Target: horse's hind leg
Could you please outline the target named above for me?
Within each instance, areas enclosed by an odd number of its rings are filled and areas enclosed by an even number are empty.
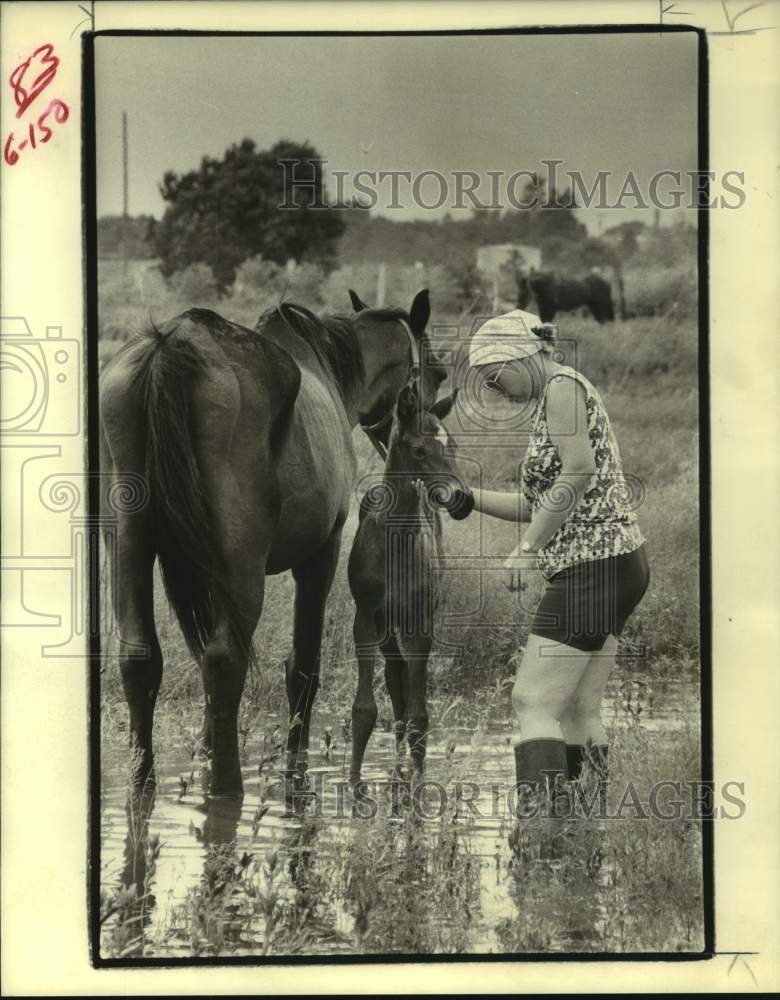
[[[248,670],[251,640],[262,611],[265,586],[265,567],[275,515],[269,510],[264,515],[261,509],[243,515],[240,501],[241,487],[225,464],[214,463],[222,472],[218,491],[212,475],[208,477],[213,514],[221,543],[226,574],[225,584],[233,603],[232,609],[217,606],[214,626],[205,644],[200,664],[206,703],[204,727],[211,755],[210,796],[240,797],[243,793],[238,734],[238,716]]]
[[[206,702],[205,734],[211,750],[210,796],[239,797],[243,792],[238,736],[238,715],[246,679],[252,637],[262,610],[265,585],[265,567],[279,508],[268,450],[254,430],[264,415],[247,409],[242,422],[238,420],[243,404],[237,379],[228,366],[216,365],[194,391],[198,467],[213,526],[224,593],[215,597],[214,622],[202,651],[200,664]]]
[[[296,586],[294,621],[294,649],[286,664],[286,682],[290,716],[290,722],[287,741],[288,761],[288,773],[299,773],[306,768],[306,753],[309,743],[309,732],[312,707],[319,685],[320,657],[326,600],[331,586],[340,551],[341,525],[335,527],[324,546],[311,558],[293,569]]]
[[[153,602],[153,568],[155,557],[152,526],[148,508],[112,511],[104,490],[104,514],[115,514],[114,522],[106,531],[106,542],[111,562],[112,600],[118,635],[118,659],[124,692],[129,712],[130,745],[133,756],[133,783],[137,788],[154,781],[152,735],[154,710],[162,676],[162,656],[155,629]],[[105,470],[112,469],[114,483],[123,473],[142,475],[144,467],[140,441],[133,441],[131,434],[124,434],[113,458],[102,435],[102,465]]]
[[[116,579],[118,592],[115,608],[120,643],[119,662],[123,687],[129,711],[131,750],[138,755],[134,762],[134,784],[140,784],[153,779],[153,759],[152,736],[154,710],[162,676],[162,656],[154,625],[153,604],[153,575],[154,553],[147,525],[142,523],[129,524],[128,517],[120,519],[116,540],[117,575]]]
[[[238,736],[238,715],[248,669],[248,645],[262,606],[262,583],[250,596],[252,607],[245,615],[246,626],[242,635],[236,636],[226,615],[218,614],[215,627],[204,649],[202,660],[202,671],[206,701],[206,721],[203,727],[210,731],[211,773],[209,792],[212,797],[222,796],[241,797],[243,792]]]
[[[213,796],[241,796],[243,792],[238,736],[238,715],[248,669],[251,640],[262,610],[265,584],[265,562],[268,548],[267,534],[251,523],[249,518],[242,524],[235,498],[231,501],[232,490],[224,488],[220,501],[215,504],[215,516],[223,546],[227,575],[226,584],[233,601],[232,615],[226,608],[217,607],[214,627],[205,645],[201,659],[201,669],[206,701],[206,716],[204,725],[211,751],[211,773],[209,793]]]

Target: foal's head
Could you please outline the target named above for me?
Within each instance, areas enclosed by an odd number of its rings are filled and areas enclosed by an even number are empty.
[[[455,442],[442,422],[451,410],[457,397],[458,389],[426,408],[422,404],[417,380],[412,380],[398,393],[389,445],[387,468],[394,475],[420,481],[426,490],[429,500],[436,506],[443,506],[455,517],[465,516],[474,507],[471,492],[460,480],[457,467]]]
[[[392,459],[393,468],[412,477],[423,478],[434,477],[453,471],[456,445],[442,422],[452,409],[458,390],[436,402],[426,409],[422,404],[418,379],[412,379],[398,392],[390,438],[388,460]]]

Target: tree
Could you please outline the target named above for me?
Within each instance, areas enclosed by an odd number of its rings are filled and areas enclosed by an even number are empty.
[[[251,139],[230,146],[221,160],[204,156],[198,169],[180,175],[168,170],[159,189],[168,206],[161,222],[155,227],[154,242],[165,276],[199,261],[210,266],[221,294],[232,284],[236,270],[242,262],[257,255],[282,266],[288,259],[303,260],[328,268],[335,263],[337,241],[345,228],[339,212],[328,207],[320,154],[309,144],[282,140],[266,151],[259,150]],[[293,166],[283,161],[299,161]]]
[[[643,221],[635,220],[628,220],[610,228],[604,231],[602,238],[604,242],[612,246],[619,254],[623,262],[627,262],[640,251],[640,237],[649,232],[648,228]]]
[[[558,247],[567,244],[578,243],[585,239],[587,234],[586,227],[576,217],[576,201],[572,190],[566,189],[559,191],[551,188],[548,192],[545,180],[538,175],[532,175],[525,183],[518,205],[527,207],[512,207],[507,209],[502,220],[509,229],[507,240],[541,247],[546,260],[549,255],[554,256]]]

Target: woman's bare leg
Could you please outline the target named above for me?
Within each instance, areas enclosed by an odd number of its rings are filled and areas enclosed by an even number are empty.
[[[585,670],[560,719],[562,733],[566,746],[568,777],[575,780],[580,778],[585,761],[589,760],[602,783],[601,802],[605,807],[606,797],[608,738],[601,714],[606,687],[614,667],[618,644],[617,638],[610,634],[601,650],[592,653]]]
[[[560,720],[572,700],[591,658],[591,654],[531,633],[529,637],[525,653],[519,667],[512,694],[514,729],[512,740],[515,747],[518,782],[544,783],[544,771],[566,774],[566,743]]]

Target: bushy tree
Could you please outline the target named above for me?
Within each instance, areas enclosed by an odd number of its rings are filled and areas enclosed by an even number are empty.
[[[257,255],[282,266],[288,259],[303,260],[326,267],[334,264],[337,241],[345,227],[338,211],[312,205],[328,206],[319,153],[310,144],[281,140],[269,150],[258,150],[253,140],[247,139],[230,147],[221,160],[204,156],[198,169],[180,175],[168,170],[159,189],[168,206],[161,222],[155,227],[154,240],[164,274],[169,275],[198,261],[209,265],[221,294],[231,285],[240,263]],[[296,181],[312,179],[314,187],[292,183],[293,175]],[[284,161],[299,160],[295,168],[282,166]],[[279,208],[283,204],[297,206],[293,208]]]

